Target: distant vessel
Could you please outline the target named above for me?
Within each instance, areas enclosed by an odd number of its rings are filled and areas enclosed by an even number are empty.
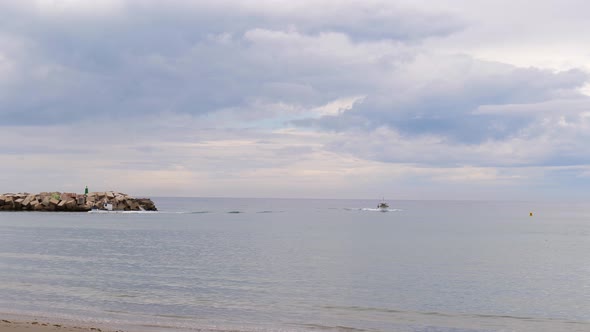
[[[377,209],[378,209],[382,211],[387,211],[389,209],[389,205],[384,201],[384,199],[378,204]]]

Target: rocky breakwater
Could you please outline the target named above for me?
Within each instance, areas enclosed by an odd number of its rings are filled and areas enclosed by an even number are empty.
[[[51,211],[80,212],[89,211],[93,209],[103,210],[124,211],[158,211],[152,200],[148,198],[134,198],[126,194],[110,191],[108,192],[93,192],[86,194],[51,192],[45,192],[37,194],[22,193],[14,194],[9,193],[0,195],[0,211]]]

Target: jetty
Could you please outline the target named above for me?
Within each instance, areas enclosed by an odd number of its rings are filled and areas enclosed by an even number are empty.
[[[106,192],[92,192],[84,194],[53,192],[42,192],[37,194],[23,193],[8,193],[0,195],[0,211],[30,211],[51,212],[55,211],[70,212],[83,212],[93,210],[93,209],[115,211],[158,211],[153,201],[148,198],[135,198],[123,193],[111,191]]]

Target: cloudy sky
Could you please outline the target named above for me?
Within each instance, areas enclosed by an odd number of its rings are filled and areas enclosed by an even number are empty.
[[[137,195],[170,196],[278,197],[426,199],[585,199],[590,189],[590,2],[583,0],[403,0],[396,1],[304,0],[213,1],[151,0],[0,0],[0,192],[81,191],[86,184],[92,190],[117,190]]]

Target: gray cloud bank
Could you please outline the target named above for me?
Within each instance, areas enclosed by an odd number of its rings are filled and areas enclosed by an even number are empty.
[[[9,114],[7,124],[36,124],[74,121],[99,113],[103,115],[171,111],[195,114],[231,107],[242,107],[253,99],[297,101],[305,106],[339,97],[339,95],[369,89],[352,80],[359,72],[341,73],[342,71],[365,70],[372,63],[366,63],[365,55],[370,51],[363,48],[362,43],[377,40],[398,40],[406,42],[447,34],[459,28],[459,23],[446,15],[416,12],[404,8],[384,7],[384,3],[362,4],[332,2],[301,2],[297,5],[273,2],[248,5],[232,2],[205,3],[184,1],[171,1],[165,6],[153,1],[105,2],[104,8],[84,8],[83,2],[67,2],[61,7],[47,1],[45,6],[7,2],[1,7],[3,54],[8,80],[3,80],[2,109]]]

